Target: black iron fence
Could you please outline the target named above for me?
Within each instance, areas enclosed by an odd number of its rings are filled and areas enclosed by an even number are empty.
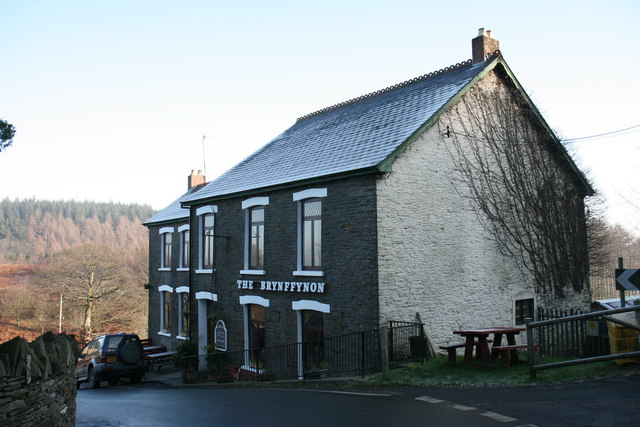
[[[197,369],[188,380],[195,381],[269,381],[285,379],[313,379],[343,376],[361,376],[382,371],[381,333],[388,333],[388,351],[390,365],[423,358],[427,353],[422,324],[405,322],[391,322],[380,329],[359,332],[332,337],[317,341],[312,341],[254,349],[220,352],[197,356],[190,356],[192,363],[183,363],[184,366],[195,366],[197,361]]]

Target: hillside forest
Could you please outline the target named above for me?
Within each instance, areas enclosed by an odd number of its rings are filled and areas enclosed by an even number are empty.
[[[153,210],[147,206],[105,203],[65,201],[11,200],[0,200],[0,343],[17,336],[30,340],[47,331],[61,331],[75,335],[81,340],[92,334],[110,331],[134,331],[144,338],[147,333],[147,293],[143,285],[148,281],[148,232],[142,223],[153,215]],[[619,225],[610,225],[603,221],[590,221],[588,226],[590,235],[590,288],[593,299],[617,298],[619,294],[615,287],[614,273],[619,257],[623,257],[626,268],[640,268],[640,238]],[[627,292],[630,296],[639,292]]]
[[[148,233],[142,223],[153,215],[153,210],[148,206],[87,202],[65,201],[13,200],[5,199],[0,202],[0,343],[17,336],[30,340],[49,330],[56,332],[60,330],[83,339],[95,333],[118,330],[133,331],[145,337],[147,328],[147,292],[143,286],[148,276]]]

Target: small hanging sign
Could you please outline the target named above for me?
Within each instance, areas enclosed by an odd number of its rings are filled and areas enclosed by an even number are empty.
[[[222,351],[227,351],[227,330],[224,321],[218,320],[215,327],[214,331],[215,341],[215,349]]]

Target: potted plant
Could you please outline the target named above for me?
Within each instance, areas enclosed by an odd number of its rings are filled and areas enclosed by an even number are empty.
[[[179,344],[176,349],[176,353],[173,357],[173,361],[175,366],[181,369],[183,383],[192,383],[196,382],[197,376],[198,360],[196,348],[188,339]]]

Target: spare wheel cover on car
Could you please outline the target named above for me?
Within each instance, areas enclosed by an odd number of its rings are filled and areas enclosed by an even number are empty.
[[[134,342],[126,342],[120,349],[120,358],[124,363],[129,364],[133,364],[137,362],[141,359],[142,355],[142,348],[138,343]]]

